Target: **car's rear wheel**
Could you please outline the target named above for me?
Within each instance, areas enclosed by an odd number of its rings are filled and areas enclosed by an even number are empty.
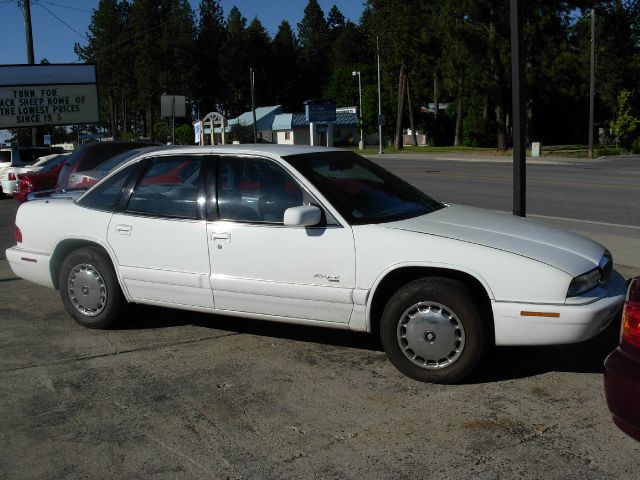
[[[451,383],[459,381],[468,376],[479,364],[485,349],[485,335],[481,317],[469,291],[465,285],[453,279],[435,277],[415,280],[403,286],[389,300],[382,314],[380,332],[383,347],[390,360],[402,373],[416,380],[435,383]]]
[[[121,306],[125,303],[111,262],[98,247],[83,247],[69,253],[62,262],[59,274],[59,286],[61,298],[67,311],[77,322],[86,327],[100,329],[112,327],[117,321]]]

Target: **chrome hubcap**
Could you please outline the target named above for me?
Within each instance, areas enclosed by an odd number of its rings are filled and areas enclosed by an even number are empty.
[[[409,307],[403,314],[397,326],[397,340],[403,354],[414,364],[422,368],[431,369],[439,369],[449,366],[459,358],[463,351],[465,344],[465,334],[464,327],[455,313],[444,305],[434,302],[420,302]]]
[[[107,289],[103,278],[97,269],[88,264],[81,264],[74,267],[70,273],[68,280],[68,292],[71,301],[76,310],[84,315],[93,317],[101,313],[105,309],[107,298]]]

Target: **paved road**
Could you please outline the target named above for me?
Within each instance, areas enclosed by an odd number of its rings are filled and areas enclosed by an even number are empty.
[[[635,226],[640,226],[640,157],[613,157],[601,160],[576,162],[558,159],[557,161],[544,159],[527,166],[527,214],[540,215]],[[512,165],[505,158],[493,158],[488,161],[480,157],[476,161],[470,158],[455,160],[448,158],[423,155],[391,155],[368,157],[407,180],[436,199],[445,202],[464,204],[497,210],[512,211],[513,202],[512,189]]]

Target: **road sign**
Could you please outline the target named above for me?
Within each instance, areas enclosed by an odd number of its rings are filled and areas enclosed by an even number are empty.
[[[202,121],[198,121],[193,124],[194,128],[195,136],[195,143],[200,143],[201,139],[203,122]]]
[[[304,101],[305,111],[305,118],[307,122],[334,122],[336,119],[336,106],[335,102],[327,101],[320,101],[310,100],[305,102]]]
[[[386,121],[385,116],[386,115],[380,114],[382,115],[378,115],[378,125],[383,126],[384,126]]]
[[[161,95],[161,117],[186,117],[186,96],[170,95]]]
[[[51,135],[47,134],[45,134],[43,144],[46,145],[51,145]]]

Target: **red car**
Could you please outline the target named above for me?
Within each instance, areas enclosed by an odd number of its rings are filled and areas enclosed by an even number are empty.
[[[27,195],[34,192],[55,189],[56,183],[60,172],[66,159],[66,155],[61,155],[36,172],[29,172],[18,175],[16,189],[14,193],[14,199],[21,204],[27,201]]]
[[[605,361],[605,370],[604,379],[605,393],[609,409],[613,415],[613,420],[619,428],[640,442],[640,277],[636,277],[630,282],[622,319],[621,338],[619,347],[610,354]]]

